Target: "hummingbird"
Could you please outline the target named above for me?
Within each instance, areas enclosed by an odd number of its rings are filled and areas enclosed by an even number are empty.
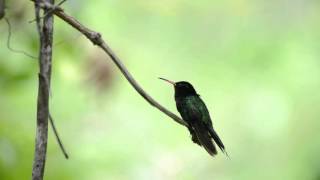
[[[217,150],[215,144],[220,148],[222,152],[228,155],[222,142],[218,135],[213,128],[211,118],[208,110],[205,104],[196,91],[192,85],[188,82],[184,81],[175,82],[162,78],[158,78],[165,81],[174,86],[175,93],[174,95],[177,109],[181,116],[183,120],[187,123],[187,127],[191,135],[192,141],[200,146],[204,147],[205,150],[212,156],[217,155]]]

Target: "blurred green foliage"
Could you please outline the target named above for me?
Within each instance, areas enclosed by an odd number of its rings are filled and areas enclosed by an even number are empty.
[[[93,2],[69,0],[62,6],[66,11],[87,26],[101,33],[106,40],[145,89],[165,106],[176,112],[172,87],[156,79],[159,76],[174,80],[187,80],[193,84],[206,103],[213,117],[214,126],[225,144],[231,160],[220,154],[212,159],[203,149],[192,143],[188,131],[148,104],[137,94],[107,57],[77,32],[59,19],[55,18],[54,59],[52,81],[52,94],[50,107],[71,160],[64,160],[50,129],[45,179],[75,179],[80,180],[121,179],[181,179],[185,180],[202,179],[232,180],[237,179],[289,179],[320,180],[319,134],[320,122],[320,60],[320,2],[315,0],[271,1],[257,0],[253,1],[239,0],[216,1],[202,0],[129,1],[117,0],[98,0]],[[34,147],[38,68],[37,61],[20,54],[10,52],[6,46],[7,26],[2,19],[0,28],[0,179],[9,180],[30,179]],[[33,5],[30,1],[8,1],[6,12],[13,26],[12,46],[37,56],[38,40],[35,23],[27,23],[34,18]]]

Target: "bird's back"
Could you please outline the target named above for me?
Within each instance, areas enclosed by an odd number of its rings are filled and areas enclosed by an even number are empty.
[[[211,118],[208,110],[206,106],[202,100],[199,95],[191,95],[193,96],[180,97],[176,97],[175,99],[177,108],[182,117],[191,127],[192,128],[188,130],[194,131],[201,145],[207,150],[209,154],[213,155],[217,153],[213,143],[212,142],[211,138],[214,138],[213,139],[222,151],[225,152],[225,149],[223,144],[219,137],[213,128]]]
[[[194,96],[189,96],[181,98],[176,98],[176,105],[179,112],[184,120],[188,122],[195,121],[202,121],[212,124],[210,116],[205,104],[204,103],[198,95],[192,95]]]

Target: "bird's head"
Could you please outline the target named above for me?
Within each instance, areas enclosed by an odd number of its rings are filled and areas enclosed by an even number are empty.
[[[168,80],[163,78],[158,78],[165,81],[173,85],[175,90],[175,96],[184,97],[191,95],[197,95],[196,91],[193,87],[189,82],[183,81],[176,82]]]

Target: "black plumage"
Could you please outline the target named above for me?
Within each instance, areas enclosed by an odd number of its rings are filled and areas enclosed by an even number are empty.
[[[192,141],[197,144],[205,148],[205,149],[212,157],[218,153],[216,149],[215,144],[220,148],[222,152],[226,153],[224,145],[219,137],[213,128],[211,118],[208,110],[205,104],[190,83],[185,81],[175,82],[170,81],[162,78],[159,78],[166,81],[174,85],[175,93],[175,97],[176,105],[177,109],[185,122],[187,122],[189,131],[192,137]]]

